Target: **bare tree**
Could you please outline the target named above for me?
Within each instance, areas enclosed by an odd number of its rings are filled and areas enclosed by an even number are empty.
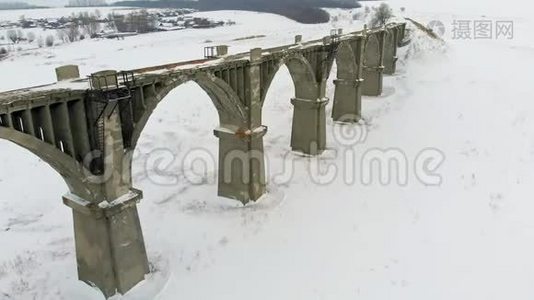
[[[19,38],[17,32],[18,31],[12,30],[8,30],[7,33],[7,37],[13,44],[17,42],[18,42]]]
[[[0,57],[2,57],[6,55],[7,55],[8,52],[6,48],[2,47],[0,49]]]
[[[68,42],[73,42],[79,39],[80,33],[79,27],[77,24],[73,23],[66,29],[65,34],[65,36]]]
[[[68,42],[68,40],[66,36],[66,32],[67,30],[65,29],[63,30],[58,30],[56,34],[59,41],[66,42]]]
[[[146,10],[142,10],[138,12],[133,12],[126,15],[110,15],[110,19],[113,20],[116,29],[120,32],[132,32],[145,33],[150,32],[155,30],[157,24],[157,20],[155,16],[151,14]]]
[[[154,16],[150,15],[147,10],[144,9],[137,13],[132,13],[128,15],[128,19],[131,30],[129,31],[135,31],[139,33],[145,33],[153,31],[155,29],[156,23]]]
[[[83,29],[83,30],[89,37],[94,38],[96,37],[100,29],[100,26],[98,18],[95,14],[90,14],[87,12],[83,13],[80,13],[78,17],[79,24],[80,24]]]
[[[94,38],[97,37],[97,34],[100,30],[100,25],[98,22],[94,21],[87,25],[87,26],[85,29],[90,38]]]
[[[74,7],[82,7],[101,6],[105,6],[106,4],[107,3],[103,0],[70,0],[69,2],[69,6]]]
[[[387,24],[387,23],[393,16],[393,12],[390,6],[386,3],[382,3],[379,7],[375,9],[374,13],[370,22],[370,26],[373,28],[377,27],[381,27]]]
[[[31,32],[29,32],[26,37],[28,42],[30,43],[34,43],[32,42],[35,41],[36,37],[35,33]]]
[[[54,44],[54,36],[52,35],[48,35],[46,38],[45,43],[47,47],[52,47]]]
[[[39,36],[38,40],[37,38],[37,44],[39,48],[42,48],[44,45],[44,40],[42,36]]]
[[[24,39],[24,32],[20,29],[18,29],[17,32],[18,42],[19,42]]]

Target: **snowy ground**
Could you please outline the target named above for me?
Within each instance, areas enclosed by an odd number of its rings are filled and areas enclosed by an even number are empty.
[[[454,40],[447,34],[447,47],[441,47],[422,38],[414,41],[421,51],[399,65],[399,74],[386,78],[384,97],[364,99],[365,128],[368,138],[348,148],[332,136],[339,126],[328,121],[329,151],[320,159],[323,165],[345,166],[347,162],[335,154],[351,149],[359,159],[370,149],[401,149],[411,164],[420,151],[430,147],[438,149],[447,157],[438,171],[443,181],[440,187],[428,187],[419,182],[411,171],[407,185],[363,185],[358,177],[348,186],[341,175],[327,185],[317,185],[307,171],[316,161],[288,153],[292,110],[289,100],[294,91],[287,70],[281,70],[268,94],[264,122],[270,128],[265,140],[271,176],[282,169],[284,156],[295,162],[295,173],[287,184],[269,184],[269,194],[258,204],[242,208],[234,202],[216,197],[216,184],[191,185],[183,182],[161,185],[184,173],[179,157],[167,177],[154,176],[154,169],[143,167],[154,158],[148,151],[164,147],[181,157],[200,146],[217,157],[217,141],[211,132],[217,125],[216,112],[205,93],[193,83],[179,87],[161,104],[141,138],[134,167],[135,185],[146,193],[139,209],[153,275],[122,299],[532,299],[534,295],[534,204],[527,196],[532,192],[534,153],[534,117],[533,91],[529,69],[534,63],[534,36],[528,31],[534,24],[512,5],[493,11],[486,18],[514,20],[514,40]],[[77,281],[70,211],[59,200],[67,187],[55,172],[30,154],[9,143],[0,141],[0,242],[0,299],[103,299],[99,292]],[[332,25],[300,25],[284,18],[266,14],[227,12],[229,18],[238,20],[236,27],[154,34],[118,41],[86,41],[20,56],[0,63],[0,91],[54,81],[54,66],[78,63],[84,75],[99,69],[124,69],[199,57],[206,40],[231,45],[231,52],[289,43],[297,33],[313,39],[328,34]],[[459,0],[446,7],[399,0],[395,5],[407,7],[406,15],[426,23],[439,18],[449,30],[454,19],[481,19],[478,13],[465,9]],[[266,38],[233,42],[234,38],[266,33]],[[345,19],[338,24],[347,30],[362,27]],[[209,183],[215,171],[212,167],[206,179]],[[330,84],[327,94],[333,99],[333,89]]]

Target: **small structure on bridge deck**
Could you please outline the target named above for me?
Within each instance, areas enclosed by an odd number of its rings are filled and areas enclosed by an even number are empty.
[[[56,68],[56,72],[57,80],[60,81],[75,79],[81,78],[80,77],[80,75],[78,66],[74,65],[65,65],[67,66],[63,66]]]
[[[230,48],[226,45],[219,45],[217,46],[213,46],[205,47],[204,50],[204,57],[207,59],[211,59],[220,57],[224,56],[228,54],[228,48]]]

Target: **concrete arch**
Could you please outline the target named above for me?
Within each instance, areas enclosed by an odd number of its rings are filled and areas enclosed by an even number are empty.
[[[290,54],[283,57],[277,62],[270,78],[266,80],[264,92],[261,99],[263,107],[267,93],[275,77],[282,65],[286,65],[290,73],[295,89],[295,98],[315,100],[317,98],[319,86],[312,66],[302,54]]]
[[[156,88],[155,95],[150,95],[151,99],[146,101],[147,105],[146,109],[142,116],[136,124],[132,136],[132,150],[134,149],[142,133],[154,111],[159,104],[172,90],[185,83],[191,81],[196,83],[208,94],[218,113],[221,127],[224,127],[233,129],[246,128],[247,114],[246,109],[230,86],[223,81],[212,74],[204,73],[200,73],[191,77],[185,75],[164,83],[160,88]]]
[[[0,138],[11,142],[29,151],[41,159],[61,175],[71,192],[89,201],[97,201],[101,196],[101,190],[96,187],[96,185],[92,185],[88,176],[92,176],[90,171],[81,164],[66,154],[62,152],[52,145],[46,143],[30,135],[6,128],[0,127]]]
[[[380,58],[380,43],[378,38],[376,34],[372,34],[368,36],[365,46],[364,63],[365,66],[370,67],[376,67],[380,66],[381,63]]]
[[[354,54],[354,52],[351,46],[348,42],[343,42],[338,45],[336,50],[336,54],[335,59],[337,66],[337,79],[352,79],[357,77],[358,71],[358,62]]]

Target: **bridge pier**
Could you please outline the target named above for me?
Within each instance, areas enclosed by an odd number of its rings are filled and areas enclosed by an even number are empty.
[[[384,48],[384,74],[391,75],[395,74],[396,70],[396,64],[398,59],[397,54],[397,48],[399,37],[399,29],[395,28],[390,28],[387,32],[386,40]]]
[[[362,94],[368,96],[377,96],[381,95],[383,90],[384,58],[384,50],[386,31],[383,30],[367,36],[367,39],[365,47],[364,64],[362,75],[363,79]]]
[[[362,80],[358,79],[338,79],[334,80],[335,88],[332,116],[333,120],[337,122],[358,122],[361,118],[361,98],[362,94],[361,87]]]
[[[365,66],[363,70],[363,75],[362,94],[368,96],[381,96],[383,89],[383,76],[384,66],[380,65],[375,67],[369,67]]]
[[[143,197],[140,191],[132,190],[131,192],[109,203],[105,202],[98,204],[81,198],[73,194],[64,195],[63,200],[66,205],[73,209],[75,245],[79,279],[90,285],[98,287],[107,298],[119,293],[124,294],[141,281],[149,271],[145,247],[137,209],[137,202]]]
[[[218,195],[224,197],[240,201],[244,204],[257,200],[266,192],[265,164],[263,138],[267,131],[267,127],[261,126],[251,130],[244,130],[242,129],[234,130],[226,128],[219,128],[214,131],[215,136],[219,138],[219,163],[218,186]]]
[[[325,108],[329,101],[329,99],[326,97],[314,100],[295,98],[291,99],[294,109],[291,139],[291,147],[293,151],[301,152],[310,155],[317,155],[322,153],[326,148],[326,117]]]
[[[98,287],[107,298],[119,293],[124,294],[144,279],[145,275],[149,273],[148,261],[137,208],[137,204],[143,197],[142,192],[131,187],[131,158],[125,154],[120,117],[118,109],[114,109],[110,115],[104,114],[92,128],[99,135],[100,152],[96,151],[93,155],[85,159],[100,165],[101,173],[91,174],[84,180],[86,186],[71,188],[71,192],[63,197],[64,204],[73,209],[75,245],[79,279],[90,285]]]

